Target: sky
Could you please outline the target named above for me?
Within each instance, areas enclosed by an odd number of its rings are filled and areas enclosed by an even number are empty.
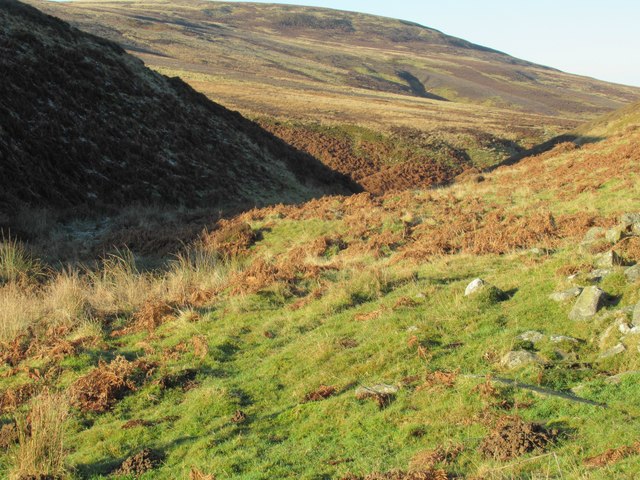
[[[252,0],[264,3],[283,3],[324,7],[368,13],[413,21],[463,39],[507,53],[516,57],[569,72],[623,84],[640,86],[640,0],[395,0],[284,0],[274,1]]]

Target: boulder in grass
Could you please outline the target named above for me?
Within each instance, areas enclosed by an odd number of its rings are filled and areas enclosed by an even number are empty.
[[[528,331],[521,334],[516,337],[516,339],[534,344],[538,343],[544,340],[546,336],[541,332],[531,330],[533,331]]]
[[[494,303],[501,301],[505,299],[505,292],[479,278],[477,278],[468,284],[465,290],[465,297],[473,298],[481,302]]]
[[[624,258],[620,256],[617,252],[612,250],[610,251],[599,255],[596,261],[596,265],[597,267],[605,269],[618,266],[625,266],[626,262]]]
[[[621,216],[620,222],[620,226],[626,230],[636,235],[640,235],[640,213],[627,213]]]
[[[484,288],[488,286],[488,285],[484,280],[480,278],[476,278],[468,284],[465,290],[465,296],[470,296],[476,293],[477,293]]]
[[[602,307],[606,295],[603,290],[595,286],[591,286],[584,289],[580,295],[569,315],[569,319],[574,320],[588,320],[594,317]]]
[[[514,369],[522,367],[527,365],[536,364],[540,365],[545,363],[543,359],[535,353],[524,350],[517,351],[512,351],[503,356],[501,360],[501,365],[506,368],[510,369]]]
[[[552,300],[556,302],[565,302],[574,299],[579,296],[582,292],[583,288],[577,286],[570,289],[560,292],[554,292],[548,297]]]
[[[631,322],[634,327],[640,327],[640,301],[634,308],[632,315],[632,320]]]
[[[625,270],[624,274],[626,278],[629,283],[635,283],[640,281],[640,264],[630,267]]]
[[[599,357],[599,359],[605,359],[613,357],[621,354],[625,352],[626,351],[626,347],[621,343],[620,343],[615,346],[602,353]]]
[[[623,239],[625,238],[626,234],[625,229],[619,226],[611,229],[607,231],[605,237],[607,241],[615,245]]]

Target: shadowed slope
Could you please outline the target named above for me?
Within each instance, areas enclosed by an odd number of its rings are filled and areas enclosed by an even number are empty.
[[[0,5],[0,199],[0,205],[26,204],[65,207],[89,206],[93,208],[110,207],[135,202],[148,202],[216,206],[300,201],[326,193],[349,192],[356,187],[341,176],[330,171],[319,162],[287,145],[240,115],[212,102],[177,78],[167,78],[144,67],[143,63],[113,43],[82,32],[17,1],[1,0]]]

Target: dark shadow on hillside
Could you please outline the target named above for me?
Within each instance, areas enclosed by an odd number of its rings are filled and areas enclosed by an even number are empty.
[[[408,71],[397,71],[396,73],[398,77],[407,82],[408,85],[414,95],[421,97],[435,100],[448,102],[449,100],[445,98],[429,92],[426,89],[423,83],[416,77]]]
[[[484,169],[484,172],[489,173],[501,167],[514,165],[526,158],[543,154],[551,150],[562,143],[571,142],[580,145],[599,142],[605,139],[602,137],[588,137],[570,134],[565,134],[553,138],[545,142],[535,146],[530,149],[520,152],[493,166]]]

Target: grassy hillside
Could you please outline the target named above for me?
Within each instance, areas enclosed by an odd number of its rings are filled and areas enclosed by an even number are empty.
[[[637,279],[627,267],[613,266],[592,274],[612,248],[629,262],[640,261],[640,238],[624,225],[603,237],[605,230],[621,223],[621,214],[638,210],[640,132],[629,131],[580,148],[566,143],[547,153],[440,190],[325,198],[304,204],[253,210],[213,226],[164,268],[143,272],[126,250],[106,258],[98,269],[55,272],[33,259],[19,244],[5,241],[0,249],[0,317],[3,365],[0,369],[1,440],[9,447],[0,454],[4,474],[23,479],[40,472],[68,478],[189,478],[298,479],[567,478],[636,478],[638,474],[638,343],[630,313],[640,299]],[[608,295],[597,314],[583,321],[568,318],[577,300],[552,301],[549,294],[594,283]],[[477,276],[492,285],[465,297],[466,286]]]
[[[245,94],[241,85],[257,83],[265,87],[324,92],[342,89],[344,94],[353,88],[426,98],[509,107],[526,112],[582,119],[584,115],[594,115],[623,105],[638,96],[639,90],[567,74],[508,56],[411,22],[361,14],[317,8],[245,3],[204,2],[191,0],[178,4],[166,1],[150,2],[89,1],[69,4],[38,4],[89,30],[117,41],[155,67],[176,68],[195,74],[212,75],[212,83],[217,79],[243,81],[236,87],[238,102]],[[282,102],[264,98],[278,108]]]
[[[410,187],[423,188],[449,181],[465,170],[495,165],[523,151],[577,127],[581,123],[638,99],[640,90],[571,75],[514,58],[410,22],[333,10],[265,4],[208,2],[135,2],[101,1],[48,2],[33,0],[33,4],[85,30],[114,40],[162,74],[178,76],[215,101],[247,115],[278,136],[359,182],[368,192],[379,193]]]

